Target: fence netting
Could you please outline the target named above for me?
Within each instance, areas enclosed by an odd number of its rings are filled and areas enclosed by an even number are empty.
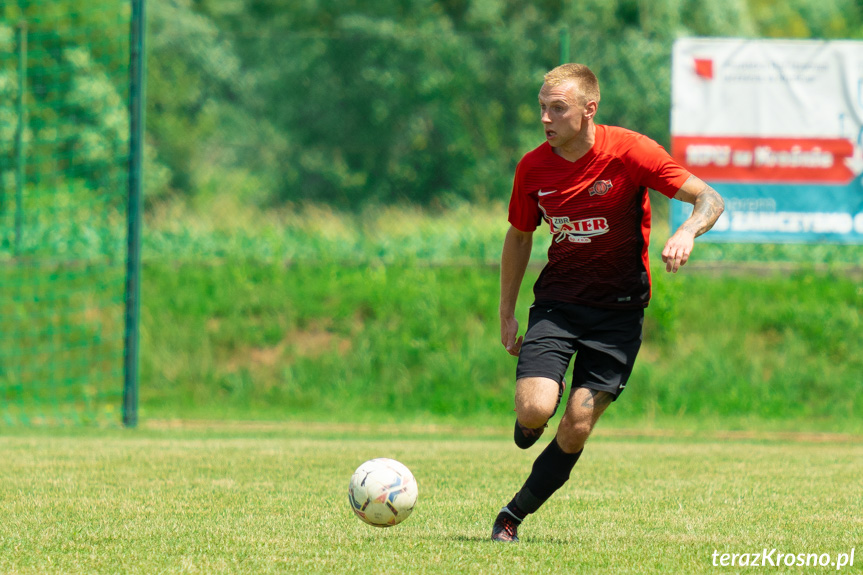
[[[32,0],[28,2],[0,2],[0,424],[32,424],[59,425],[119,422],[123,377],[125,239],[129,133],[129,2],[118,0],[85,3],[62,0]]]

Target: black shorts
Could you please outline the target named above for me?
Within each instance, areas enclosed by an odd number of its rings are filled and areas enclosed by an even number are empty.
[[[572,389],[583,387],[610,393],[616,399],[626,386],[642,341],[644,309],[604,309],[569,303],[553,302],[536,302],[531,306],[528,327],[519,356],[516,374],[517,379],[528,377],[545,377],[558,381],[562,381],[574,354]]]

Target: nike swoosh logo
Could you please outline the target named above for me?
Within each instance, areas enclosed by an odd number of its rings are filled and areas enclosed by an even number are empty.
[[[557,190],[553,190],[544,192],[541,190],[538,191],[538,196],[545,196],[557,192]]]

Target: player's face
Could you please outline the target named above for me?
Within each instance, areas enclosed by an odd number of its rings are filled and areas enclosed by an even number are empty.
[[[583,100],[576,82],[570,81],[552,87],[544,83],[539,93],[539,101],[541,113],[541,120],[544,126],[547,140],[553,147],[561,147],[565,148],[580,141],[583,137],[589,119],[592,115],[591,101],[582,104]]]

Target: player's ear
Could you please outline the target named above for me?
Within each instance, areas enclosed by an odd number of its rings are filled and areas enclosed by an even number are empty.
[[[598,105],[597,101],[589,100],[585,106],[584,117],[589,120],[593,118],[596,114],[598,109]]]

